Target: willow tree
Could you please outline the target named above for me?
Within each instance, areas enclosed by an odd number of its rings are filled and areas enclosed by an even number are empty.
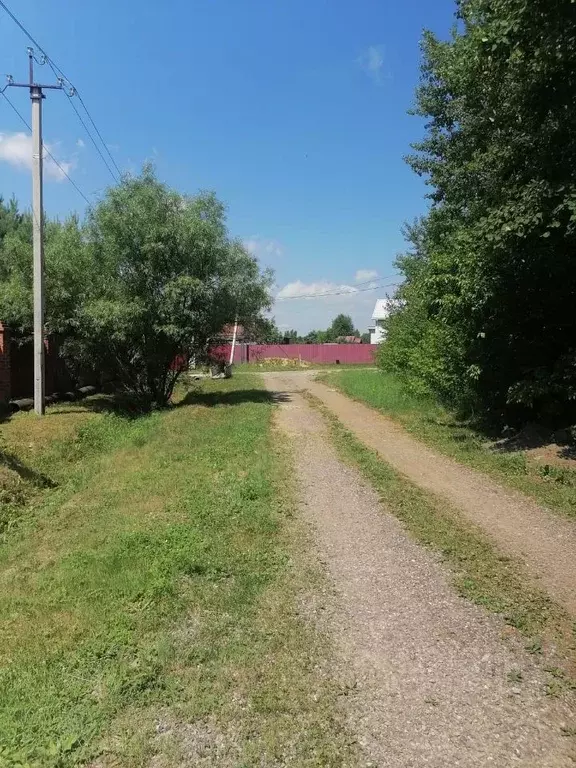
[[[253,318],[270,305],[270,274],[261,271],[256,259],[228,234],[223,205],[210,193],[190,197],[179,194],[158,181],[151,168],[145,168],[141,176],[125,178],[118,186],[109,189],[104,199],[90,212],[84,231],[83,246],[89,255],[91,281],[89,294],[75,310],[66,351],[80,365],[95,368],[123,389],[137,396],[146,404],[164,405],[168,402],[178,377],[192,356],[203,353],[210,338],[218,335],[224,325],[238,318]]]

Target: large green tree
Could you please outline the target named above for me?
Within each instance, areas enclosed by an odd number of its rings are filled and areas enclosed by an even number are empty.
[[[191,357],[202,358],[225,324],[238,320],[247,326],[257,322],[262,310],[270,306],[271,275],[260,270],[257,260],[227,233],[224,207],[213,194],[181,195],[159,182],[151,168],[145,168],[140,176],[124,178],[118,186],[110,188],[82,224],[74,216],[64,222],[46,221],[46,331],[61,335],[63,353],[73,368],[85,372],[90,370],[136,397],[144,406],[167,404],[180,373],[185,369]],[[0,201],[0,318],[25,337],[30,335],[32,322],[32,224],[30,214],[19,215],[14,202],[6,205]]]
[[[224,207],[212,193],[193,197],[180,195],[159,182],[149,167],[139,177],[126,177],[119,186],[112,188],[90,214],[85,230],[84,241],[93,267],[94,281],[90,292],[74,315],[75,332],[67,344],[67,352],[83,366],[95,366],[123,388],[135,394],[145,403],[165,404],[171,396],[177,378],[192,356],[201,357],[225,324],[238,320],[248,323],[270,304],[270,275],[260,270],[257,260],[246,251],[240,242],[230,238],[227,232]]]
[[[73,216],[63,222],[48,219],[45,224],[46,329],[48,333],[66,331],[76,308],[90,289],[93,280],[92,267],[87,250],[84,246],[82,229],[77,217]],[[32,321],[32,219],[30,212],[20,213],[14,200],[5,206],[0,199],[0,319],[11,327],[16,334],[25,339],[31,335]]]
[[[327,331],[328,340],[334,341],[341,337],[350,336],[358,336],[358,331],[354,327],[354,326],[351,316],[341,313],[335,317]]]
[[[457,23],[449,40],[443,42],[430,33],[424,36],[422,78],[417,94],[416,113],[426,119],[426,135],[409,161],[415,171],[425,177],[431,188],[431,209],[426,218],[409,229],[413,249],[397,262],[406,279],[398,294],[397,308],[388,322],[388,339],[381,352],[382,365],[404,372],[414,387],[433,391],[452,402],[497,414],[555,414],[569,411],[576,397],[576,314],[574,310],[576,267],[576,5],[568,0],[461,0],[457,5]]]

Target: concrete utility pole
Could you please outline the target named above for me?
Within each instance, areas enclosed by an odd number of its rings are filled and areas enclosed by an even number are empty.
[[[42,114],[43,89],[62,89],[64,84],[60,80],[57,85],[39,85],[34,82],[34,50],[28,47],[29,65],[29,83],[15,83],[9,78],[8,86],[29,88],[32,105],[32,183],[33,190],[32,201],[33,225],[33,301],[34,341],[33,345],[34,355],[34,410],[39,415],[45,414],[45,357],[44,334],[44,223],[43,200],[43,159]]]
[[[234,356],[237,337],[238,325],[238,314],[236,314],[234,326],[233,335],[230,354],[229,361],[229,365],[232,366],[234,361]]]
[[[30,92],[32,103],[32,149],[33,165],[32,169],[33,181],[33,276],[34,328],[34,402],[35,412],[39,415],[43,415],[45,411],[45,357],[44,334],[44,227],[43,204],[43,155],[42,132],[42,103],[43,95],[40,87],[32,85],[32,78]]]

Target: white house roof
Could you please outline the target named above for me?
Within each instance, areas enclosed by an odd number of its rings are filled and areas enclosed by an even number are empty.
[[[386,319],[389,315],[391,310],[390,305],[391,303],[389,299],[386,298],[382,299],[377,299],[374,310],[372,314],[372,319],[376,321]]]

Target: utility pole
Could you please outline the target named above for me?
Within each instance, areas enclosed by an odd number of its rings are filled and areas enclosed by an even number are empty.
[[[43,199],[43,159],[42,114],[43,89],[63,89],[63,83],[60,79],[57,85],[40,85],[34,82],[34,50],[28,47],[29,67],[29,83],[15,83],[9,76],[8,86],[29,88],[32,105],[32,193],[33,235],[33,314],[34,336],[33,348],[34,358],[34,410],[39,415],[45,415],[45,356],[44,333],[44,222]]]
[[[229,361],[229,366],[232,366],[234,361],[234,356],[237,336],[238,326],[238,314],[236,313],[231,347]]]

